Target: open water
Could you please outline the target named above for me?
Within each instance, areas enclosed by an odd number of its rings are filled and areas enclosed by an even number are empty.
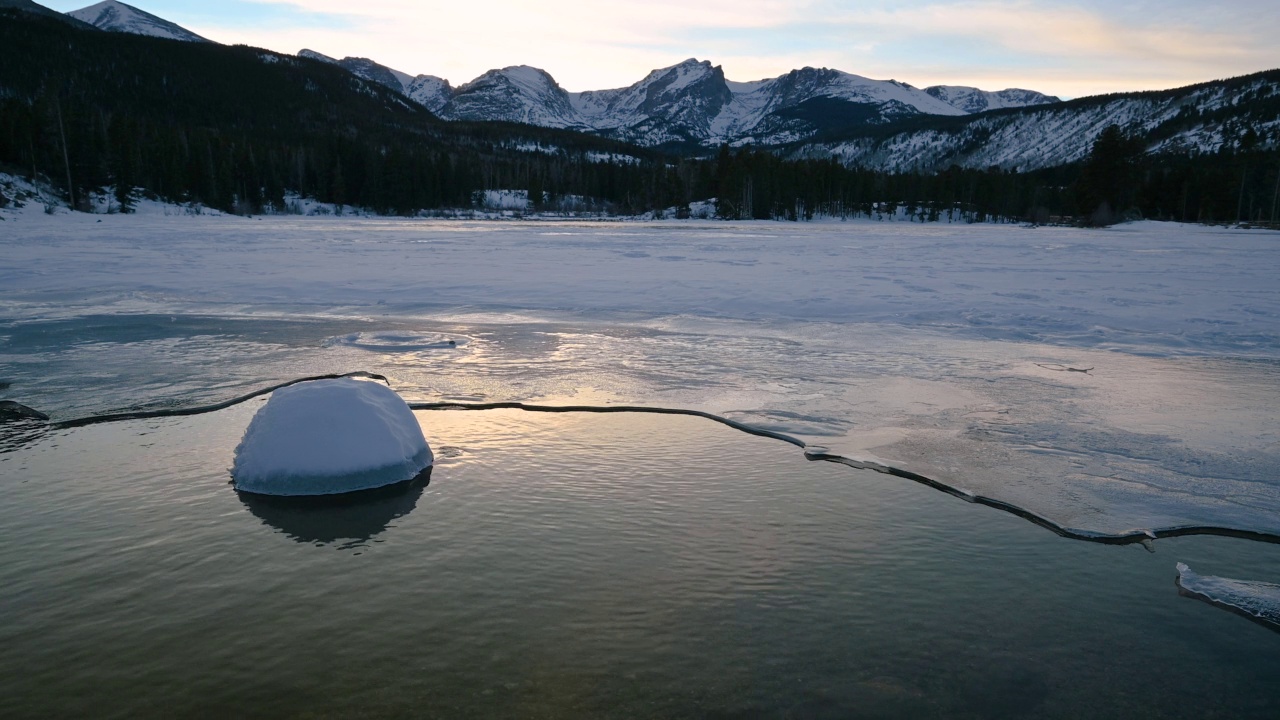
[[[0,452],[0,679],[0,717],[769,717],[1177,717],[1280,717],[1280,634],[1177,593],[1175,562],[1233,577],[1273,578],[1280,574],[1280,546],[1202,536],[1159,540],[1155,551],[1064,540],[1011,515],[964,502],[905,480],[810,460],[792,446],[689,417],[452,410],[416,413],[439,459],[428,483],[351,507],[300,508],[250,502],[230,488],[227,470],[240,435],[260,400],[206,415],[104,424],[25,437]]]

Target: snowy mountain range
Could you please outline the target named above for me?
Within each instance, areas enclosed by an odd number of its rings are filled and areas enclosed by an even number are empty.
[[[832,69],[807,67],[773,78],[749,82],[730,82],[718,65],[693,59],[653,71],[629,87],[567,93],[547,71],[523,65],[492,70],[458,87],[435,75],[409,75],[365,58],[347,57],[340,60],[306,49],[297,57],[340,66],[360,80],[389,88],[445,120],[510,122],[589,133],[642,146],[702,154],[722,144],[767,146],[792,157],[838,157],[847,164],[894,171],[944,169],[950,166],[1030,170],[1073,162],[1086,156],[1099,133],[1109,125],[1120,125],[1127,133],[1145,138],[1148,152],[1192,154],[1239,146],[1248,127],[1263,143],[1280,144],[1280,70],[1168,91],[1129,93],[1065,101],[1030,90],[1011,89],[994,92],[960,86],[917,87],[894,80],[876,80]],[[0,6],[51,16],[105,30],[194,42],[210,42],[175,24],[116,0],[109,0],[63,15],[28,0],[0,0]]]
[[[178,25],[129,5],[112,0],[104,1],[66,14],[71,17],[103,30],[127,33],[192,42],[209,42],[208,40]]]
[[[334,59],[304,48],[299,56],[338,64],[357,75],[396,89],[447,120],[504,121],[589,132],[645,146],[713,147],[723,143],[776,145],[806,139],[824,130],[859,125],[880,125],[919,115],[960,116],[994,109],[1055,103],[1058,99],[1034,91],[1014,89],[992,92],[967,87],[939,86],[921,89],[893,80],[875,80],[831,69],[803,68],[775,78],[751,82],[728,82],[721,67],[694,59],[650,72],[645,78],[625,88],[569,93],[546,71],[524,65],[492,70],[455,89],[446,80],[427,75],[412,77],[363,58]]]
[[[393,89],[446,120],[501,121],[588,132],[640,145],[689,149],[710,148],[723,143],[774,145],[810,139],[824,131],[862,125],[881,125],[919,115],[966,115],[992,109],[1053,103],[1059,99],[1033,91],[1015,89],[992,92],[967,87],[935,86],[922,90],[895,80],[879,81],[831,69],[804,68],[776,78],[750,82],[729,82],[720,67],[694,59],[650,72],[645,78],[625,88],[568,93],[546,71],[524,65],[491,70],[456,89],[446,80],[432,75],[412,76],[366,58],[348,57],[339,60],[305,48],[297,56],[338,65],[359,77]],[[117,0],[106,0],[65,15],[103,30],[194,42],[210,41],[178,25]],[[52,12],[28,0],[0,0],[30,10]]]

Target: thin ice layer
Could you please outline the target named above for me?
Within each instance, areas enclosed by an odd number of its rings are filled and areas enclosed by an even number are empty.
[[[335,379],[301,383],[275,391],[268,402],[255,415],[236,450],[232,476],[237,489],[253,493],[290,496],[335,494],[375,488],[411,479],[433,462],[433,455],[411,410],[395,391],[375,382],[352,379]]]
[[[1280,630],[1280,585],[1269,583],[1198,575],[1183,563],[1177,563],[1178,585],[1186,593],[1246,616]]]

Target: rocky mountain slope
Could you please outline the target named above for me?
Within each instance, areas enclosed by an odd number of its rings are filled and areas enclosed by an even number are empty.
[[[112,0],[107,0],[66,14],[71,17],[103,30],[136,34],[192,42],[209,42],[208,40],[180,26],[127,4]]]
[[[1223,149],[1247,149],[1280,143],[1280,69],[1166,91],[1119,94],[1084,98],[1062,103],[993,112],[949,122],[933,122],[909,129],[887,128],[875,133],[864,129],[845,133],[845,137],[797,144],[788,154],[799,157],[838,157],[847,164],[892,171],[938,171],[954,165],[972,168],[996,167],[1026,171],[1074,162],[1087,156],[1095,140],[1108,126],[1117,125],[1128,135],[1139,137],[1148,153],[1190,155],[1213,153]]]

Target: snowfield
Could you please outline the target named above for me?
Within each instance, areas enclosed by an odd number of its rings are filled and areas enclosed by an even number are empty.
[[[646,404],[702,410],[797,436],[853,457],[888,463],[1026,508],[1070,528],[1106,533],[1207,524],[1280,534],[1280,310],[1280,233],[1141,222],[1103,230],[893,222],[463,222],[340,217],[264,217],[9,213],[0,226],[0,380],[12,383],[2,394],[61,419],[141,403],[197,403],[295,376],[362,369],[386,374],[405,399]],[[350,342],[351,338],[428,338],[430,342]]]

